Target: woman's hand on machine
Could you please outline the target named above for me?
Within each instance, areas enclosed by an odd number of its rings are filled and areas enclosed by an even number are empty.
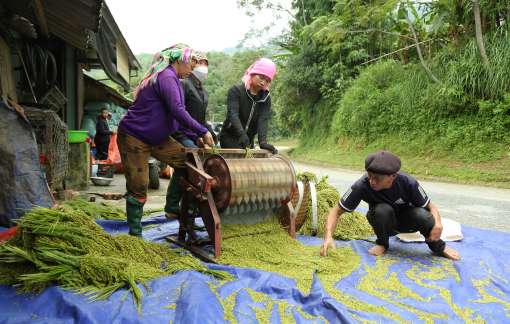
[[[210,148],[210,146],[204,143],[203,139],[201,138],[200,138],[195,142],[197,143],[195,143],[198,148]]]
[[[263,149],[271,151],[272,154],[274,154],[278,153],[277,149],[272,145],[267,143],[263,143],[258,146],[262,149]]]
[[[202,138],[203,142],[209,146],[211,146],[215,143],[214,142],[213,138],[210,132],[207,132]]]

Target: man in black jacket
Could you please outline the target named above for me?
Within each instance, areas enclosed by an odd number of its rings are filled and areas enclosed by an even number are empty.
[[[108,158],[108,151],[110,140],[110,136],[117,133],[109,130],[108,120],[112,118],[107,109],[103,108],[100,114],[96,118],[97,121],[96,128],[95,142],[96,146],[96,160],[103,160]]]
[[[239,148],[244,149],[248,147],[254,148],[254,138],[258,133],[258,141],[261,149],[270,150],[273,154],[278,152],[274,146],[267,143],[268,120],[271,107],[271,100],[268,86],[274,76],[276,68],[273,62],[268,59],[264,58],[258,60],[247,70],[246,74],[243,78],[244,84],[234,85],[229,89],[227,99],[227,105],[228,113],[221,132],[220,142],[222,148]]]

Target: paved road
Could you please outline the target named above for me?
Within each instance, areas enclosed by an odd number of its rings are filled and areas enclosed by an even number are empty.
[[[460,184],[449,183],[419,180],[421,185],[429,196],[432,202],[439,210],[441,217],[454,220],[464,225],[481,228],[510,233],[510,189],[502,189]],[[321,179],[321,173],[324,175],[329,175],[327,182],[337,188],[341,195],[357,180],[365,173],[361,172],[323,166],[313,165],[293,161],[295,169],[300,170],[314,172]],[[366,203],[362,202],[359,207],[368,208]],[[280,152],[285,150],[285,148],[278,148]]]
[[[510,189],[502,189],[468,185],[420,180],[419,181],[433,203],[438,209],[442,217],[452,219],[464,225],[510,233]],[[355,171],[308,164],[292,161],[296,170],[315,172],[320,179],[321,175],[329,175],[327,182],[337,188],[341,195],[357,180],[365,173]],[[150,197],[144,209],[150,209],[163,207],[165,203],[165,195],[169,180],[161,179],[161,187],[157,190],[149,190],[148,194]],[[88,191],[100,190],[100,192],[125,192],[125,180],[123,174],[116,174],[110,187],[102,187],[96,188],[92,186]],[[125,210],[125,200],[107,202]],[[362,202],[359,207],[368,208],[366,203]],[[99,204],[104,199],[98,198],[95,204]],[[279,148],[282,153],[286,148]]]

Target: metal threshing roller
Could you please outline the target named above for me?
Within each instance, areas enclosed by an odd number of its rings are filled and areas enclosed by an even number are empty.
[[[167,237],[167,241],[181,246],[189,250],[202,259],[209,262],[215,262],[202,250],[196,246],[201,243],[210,243],[197,240],[192,226],[188,226],[188,217],[187,212],[190,202],[195,204],[193,219],[198,212],[204,223],[215,251],[214,258],[221,256],[221,223],[240,224],[252,224],[269,219],[274,212],[278,215],[283,228],[288,229],[291,236],[295,239],[295,213],[290,201],[296,189],[296,175],[291,162],[288,158],[280,154],[271,155],[268,150],[251,150],[255,158],[246,160],[246,150],[238,149],[220,149],[217,154],[212,154],[212,149],[183,149],[187,154],[186,162],[188,173],[187,179],[181,178],[180,183],[185,190],[181,206],[179,237]]]

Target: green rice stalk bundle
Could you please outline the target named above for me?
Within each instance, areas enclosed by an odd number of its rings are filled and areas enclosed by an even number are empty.
[[[340,216],[338,220],[338,224],[334,232],[333,237],[339,240],[365,240],[374,243],[374,241],[365,238],[368,236],[375,236],[372,227],[368,222],[365,215],[357,211],[350,213],[345,213]],[[326,183],[328,176],[324,176],[315,186],[317,195],[317,237],[324,238],[325,234],[325,223],[330,210],[337,204],[341,197],[336,188]],[[297,234],[304,235],[313,236],[313,222],[312,199],[310,199],[307,212],[304,223]]]
[[[211,149],[212,147],[213,153],[214,154],[219,154],[215,144],[212,144]]]
[[[164,208],[156,208],[154,209],[143,211],[143,216],[147,216],[152,213],[161,212],[165,211],[164,210]]]
[[[78,197],[73,201],[67,201],[60,203],[63,205],[74,210],[80,210],[84,212],[89,216],[94,219],[101,220],[119,220],[124,221],[127,219],[126,214],[123,210],[114,207],[104,202],[101,202],[101,206],[98,206]]]
[[[183,255],[181,250],[173,250],[161,244],[146,241],[124,234],[113,236],[109,235],[84,212],[70,208],[63,210],[53,210],[37,207],[18,221],[18,231],[15,236],[5,241],[0,247],[0,285],[20,285],[19,294],[43,290],[47,285],[60,284],[63,288],[86,294],[92,301],[106,298],[119,289],[124,288],[128,289],[122,300],[131,292],[135,303],[140,307],[142,294],[136,283],[143,284],[149,291],[148,281],[169,275],[179,270],[194,270],[223,279],[231,279],[231,275],[221,271],[212,271],[204,267],[201,262],[189,255]],[[166,268],[161,268],[166,261]]]
[[[316,175],[315,174],[311,172],[305,171],[306,172],[301,172],[297,173],[297,181],[310,182],[316,184],[318,180]]]
[[[255,157],[254,156],[249,147],[246,147],[246,154],[245,158],[247,159],[251,159]]]
[[[84,212],[93,219],[102,220],[127,221],[126,213],[122,209],[112,206],[105,202],[100,203],[101,206],[98,206],[81,198],[77,197],[74,201],[65,201],[60,204],[74,210],[79,210]],[[163,212],[165,208],[158,208],[154,209],[148,210],[143,211],[143,216],[147,216],[152,213]]]
[[[161,231],[160,227],[161,225],[162,224],[158,225],[154,224],[150,224],[142,228],[142,231],[148,230],[153,228],[157,228]]]

